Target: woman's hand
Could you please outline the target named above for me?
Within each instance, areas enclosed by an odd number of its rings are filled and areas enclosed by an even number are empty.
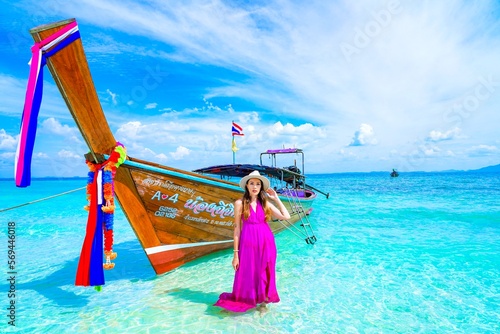
[[[238,252],[235,252],[232,262],[233,267],[235,271],[237,271],[239,267],[239,257]]]
[[[269,198],[273,200],[274,201],[276,201],[278,198],[278,196],[276,192],[273,188],[269,187],[266,191],[267,195],[268,193]]]
[[[274,217],[281,220],[286,219],[284,220],[290,219],[290,215],[287,209],[281,201],[278,195],[274,189],[270,188],[269,188],[265,191],[268,195],[268,197],[276,203],[276,207],[270,203],[268,204],[271,208],[273,217]]]

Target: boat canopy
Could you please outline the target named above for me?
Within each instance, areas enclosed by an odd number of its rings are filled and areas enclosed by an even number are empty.
[[[230,177],[243,177],[249,174],[254,171],[259,171],[260,175],[265,175],[272,178],[283,180],[304,178],[304,176],[289,170],[276,167],[260,165],[256,164],[229,164],[225,165],[220,165],[207,167],[194,170],[194,172],[204,174],[211,174]]]
[[[294,148],[288,148],[284,149],[270,149],[263,153],[261,154],[272,154],[289,153],[302,153],[304,152],[300,149]]]

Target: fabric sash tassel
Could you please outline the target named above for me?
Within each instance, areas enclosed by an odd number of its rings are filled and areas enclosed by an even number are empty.
[[[31,181],[31,164],[36,133],[37,123],[38,116],[42,99],[43,83],[43,67],[45,66],[47,58],[53,55],[80,37],[76,20],[49,37],[33,45],[32,49],[32,56],[23,112],[20,129],[19,139],[15,161],[15,182],[17,187],[26,187],[30,185]]]
[[[98,166],[99,170],[94,173],[94,179],[91,188],[91,195],[89,213],[87,224],[86,233],[83,244],[78,265],[75,283],[78,286],[99,286],[104,285],[105,281],[104,276],[103,261],[103,214],[102,207],[103,203],[102,198],[102,173],[101,166]]]

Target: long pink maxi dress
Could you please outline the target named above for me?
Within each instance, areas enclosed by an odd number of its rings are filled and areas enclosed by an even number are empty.
[[[245,312],[263,302],[269,303],[271,302],[276,303],[280,301],[276,287],[275,266],[276,268],[277,251],[274,236],[265,218],[265,212],[258,200],[255,212],[250,206],[250,215],[246,220],[242,217],[242,228],[240,236],[239,249],[239,267],[235,274],[232,293],[225,292],[220,295],[219,300],[213,305],[221,307],[234,312]]]

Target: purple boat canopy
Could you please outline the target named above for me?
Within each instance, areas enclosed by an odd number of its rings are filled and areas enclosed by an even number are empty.
[[[285,149],[273,149],[275,150],[270,149],[265,152],[267,154],[271,154],[288,153],[302,153],[302,149],[294,148],[287,148]]]

